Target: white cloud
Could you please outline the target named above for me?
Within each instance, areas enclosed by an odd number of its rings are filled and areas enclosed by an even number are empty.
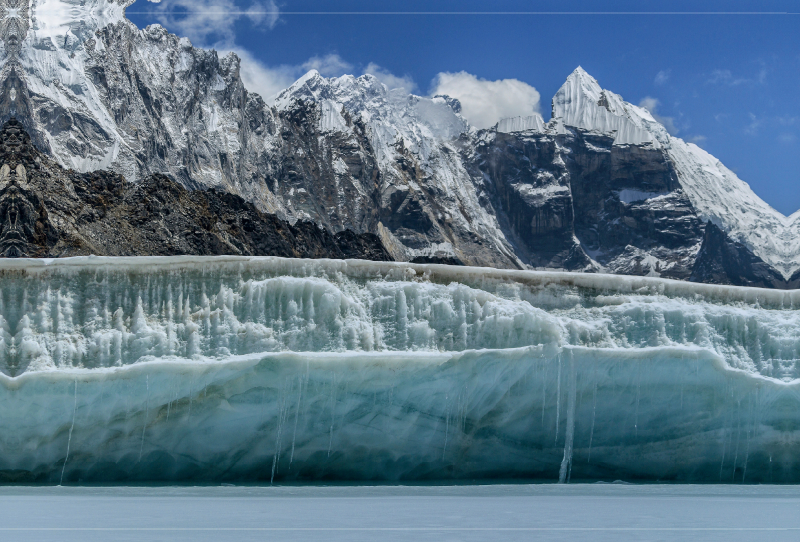
[[[406,75],[401,77],[393,74],[375,63],[369,63],[363,71],[363,73],[373,75],[382,83],[390,89],[402,88],[409,93],[414,93],[417,89],[417,85],[410,76]]]
[[[660,70],[655,77],[654,82],[657,85],[662,85],[666,83],[670,78],[671,70]]]
[[[534,87],[515,79],[492,81],[482,79],[463,71],[456,73],[439,73],[434,80],[431,95],[444,94],[460,100],[462,107],[462,115],[476,128],[487,128],[497,123],[500,119],[518,116],[529,116],[540,111],[540,94]]]
[[[280,10],[273,0],[271,0],[267,3],[261,2],[254,2],[249,8],[245,10],[245,16],[255,25],[265,24],[271,30],[278,22],[280,14]]]
[[[758,73],[753,78],[739,77],[735,77],[731,71],[726,69],[718,69],[711,72],[711,74],[706,81],[707,84],[719,84],[729,86],[737,86],[745,84],[765,84],[768,73],[766,68],[762,66]]]
[[[640,101],[639,106],[648,110],[656,121],[662,124],[671,135],[676,135],[680,131],[676,126],[674,117],[670,117],[662,116],[657,113],[657,110],[660,105],[660,101],[658,99],[648,96],[647,96]]]
[[[249,91],[257,93],[268,103],[272,104],[278,93],[292,84],[301,74],[301,68],[297,66],[288,66],[268,67],[247,50],[235,46],[232,48],[220,49],[221,53],[233,52],[241,59],[240,74],[245,87]]]
[[[242,77],[246,87],[262,95],[266,101],[271,102],[275,95],[292,84],[297,79],[305,73],[312,69],[317,70],[323,77],[336,77],[346,74],[352,74],[357,73],[354,66],[335,53],[312,57],[300,65],[284,65],[276,67],[269,67],[259,61],[249,51],[236,47],[229,47],[222,50],[235,52],[242,60]],[[363,74],[371,74],[390,89],[402,88],[409,93],[416,91],[417,86],[410,76],[397,76],[375,63],[370,62],[362,71]]]
[[[702,147],[705,143],[707,141],[707,137],[703,135],[696,135],[691,137],[688,141]]]
[[[763,123],[763,119],[759,119],[756,115],[751,112],[748,115],[750,119],[750,123],[744,130],[745,133],[749,135],[756,135],[761,127]]]
[[[323,77],[333,77],[343,75],[345,72],[352,71],[353,66],[340,57],[338,54],[329,54],[322,56],[314,56],[300,66],[303,73],[315,68]]]
[[[153,9],[153,14],[158,22],[178,35],[188,37],[193,43],[204,46],[214,43],[234,44],[235,40],[235,23],[244,16],[256,25],[264,25],[270,29],[274,27],[279,18],[280,10],[273,0],[266,2],[256,2],[243,10],[232,0],[160,0]]]

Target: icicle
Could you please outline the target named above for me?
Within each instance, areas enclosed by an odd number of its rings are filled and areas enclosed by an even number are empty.
[[[640,399],[640,393],[641,371],[641,363],[637,363],[637,385],[636,394],[635,417],[634,423],[635,429],[635,435],[638,439],[638,418]]]
[[[570,349],[569,363],[570,367],[570,380],[568,398],[567,423],[565,440],[564,453],[559,472],[559,483],[564,483],[568,482],[571,475],[572,460],[573,454],[573,445],[575,425],[576,379],[576,374],[573,355]]]
[[[168,401],[168,408],[166,416],[166,422],[168,422],[169,421],[170,411],[172,399],[170,398]],[[176,390],[176,392],[175,394],[177,399],[177,389]],[[177,387],[177,384],[176,383],[174,387],[177,388]]]
[[[548,365],[547,360],[543,360],[544,370],[544,375],[542,381],[542,414],[541,412],[542,419],[541,424],[542,422],[542,428],[544,431],[544,422],[546,406],[546,393],[547,377],[547,373]]]
[[[327,457],[330,457],[332,446],[332,441],[334,429],[335,415],[335,396],[336,376],[334,372],[333,374],[331,388],[331,417],[330,436]]]
[[[72,422],[68,436],[68,444],[65,458],[64,462],[62,466],[62,470],[59,485],[60,487],[63,483],[63,480],[65,469],[68,459],[70,450],[71,442],[71,437],[74,429],[76,413],[77,405],[77,377],[74,382],[74,404]]]
[[[560,391],[561,379],[562,359],[562,355],[560,352],[558,355],[558,363],[557,386],[557,398],[556,421],[555,442],[557,445],[558,436],[559,432],[560,414]]]
[[[138,461],[141,461],[142,456],[145,433],[149,412],[149,373],[146,377],[146,408],[145,415],[142,432],[141,440],[139,457]]]
[[[188,411],[187,422],[190,422],[191,418],[192,407],[193,401],[193,383],[194,377],[190,378],[189,387],[189,406]]]
[[[743,470],[742,483],[746,482],[745,481],[746,474],[749,456],[750,439],[751,435],[751,430],[748,426],[747,433],[747,441],[745,458]],[[752,433],[753,436],[755,436],[756,426],[756,402],[752,400],[751,405]]]
[[[593,392],[593,404],[592,419],[589,442],[587,463],[589,463],[591,458],[591,451],[593,439],[593,433],[595,425],[596,410],[597,388],[597,384],[595,381]]]
[[[445,402],[446,426],[444,445],[443,449],[442,458],[444,461],[445,456],[449,430],[449,420],[450,422],[448,403],[448,397],[446,393]]]
[[[734,459],[733,463],[732,476],[731,480],[734,481],[735,475],[736,466],[738,458],[738,454],[740,438],[741,426],[741,419],[740,406],[741,400],[737,400],[737,432],[736,445]]]
[[[290,468],[293,460],[295,448],[296,436],[298,424],[300,407],[301,409],[303,390],[303,379],[302,374],[299,378],[298,391],[298,402],[295,411],[295,419],[294,428],[290,458],[289,464]]]
[[[284,413],[286,406],[286,397],[285,384],[281,390],[281,398],[279,404],[279,410],[277,420],[277,428],[275,450],[273,457],[273,460],[271,472],[270,485],[273,483],[280,457],[281,441],[282,431],[284,419]]]
[[[728,437],[728,432],[727,434],[726,428],[727,412],[726,416],[723,420],[723,429],[722,427],[723,435],[723,443],[722,456],[719,474],[719,479],[721,483],[722,480],[722,476],[725,457],[726,453],[726,449]]]

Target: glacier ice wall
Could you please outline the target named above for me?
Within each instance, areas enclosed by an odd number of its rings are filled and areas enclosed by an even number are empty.
[[[612,479],[748,482],[797,482],[800,417],[800,292],[698,285],[660,279],[367,262],[254,258],[87,258],[7,261],[0,264],[0,480],[37,482],[379,480],[536,478],[562,481]]]

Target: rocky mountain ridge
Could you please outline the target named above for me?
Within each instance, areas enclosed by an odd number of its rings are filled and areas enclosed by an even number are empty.
[[[155,174],[137,183],[129,183],[119,174],[104,171],[85,173],[65,170],[37,150],[21,124],[13,119],[6,122],[0,130],[0,253],[3,257],[54,257],[88,255],[123,256],[170,255],[261,255],[308,258],[351,258],[387,261],[391,258],[375,235],[347,230],[334,234],[308,221],[298,221],[294,225],[262,212],[238,196],[213,190],[190,191],[164,175]]]
[[[309,220],[333,232],[375,233],[394,259],[522,268],[549,268],[660,276],[691,280],[784,288],[800,286],[800,212],[786,218],[761,200],[729,170],[697,146],[669,135],[649,112],[604,89],[582,69],[576,69],[554,97],[550,122],[538,116],[504,120],[489,130],[475,130],[459,113],[459,102],[447,97],[424,98],[386,87],[372,76],[325,78],[312,70],[279,95],[273,106],[243,86],[237,57],[199,49],[157,25],[139,29],[123,17],[130,0],[51,0],[68,7],[72,17],[46,17],[41,0],[0,0],[25,6],[0,12],[4,59],[0,118],[18,117],[37,145],[63,166],[85,172],[107,168],[135,183],[164,173],[188,189],[210,188],[240,196],[262,211],[292,223]]]

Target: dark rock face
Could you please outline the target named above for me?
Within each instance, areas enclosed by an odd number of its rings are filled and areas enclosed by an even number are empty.
[[[610,272],[642,275],[652,273],[671,278],[688,279],[691,274],[695,256],[702,240],[704,225],[680,187],[671,163],[660,150],[638,146],[614,146],[612,137],[571,129],[566,134],[550,135],[539,132],[498,133],[496,137],[479,146],[472,161],[488,180],[487,188],[506,236],[513,240],[517,253],[523,255],[524,262],[536,267],[561,267],[573,270],[592,270],[592,259]]]
[[[335,235],[311,222],[302,221],[292,224],[260,211],[237,195],[215,191],[190,191],[163,175],[155,174],[136,184],[129,183],[120,175],[108,172],[78,173],[62,168],[41,154],[31,143],[30,138],[20,123],[12,119],[5,124],[0,133],[0,254],[7,257],[50,257],[84,255],[267,255],[310,258],[354,258],[386,261],[392,259],[375,234],[357,234],[347,229]]]
[[[499,216],[498,221],[523,261],[535,267],[561,267],[573,270],[591,269],[591,261],[575,239],[574,203],[569,172],[562,160],[554,138],[537,135],[523,136],[499,133],[495,138],[478,148],[474,160],[478,164],[477,168],[490,180],[486,187],[488,195],[493,201],[495,211]]]
[[[441,256],[419,256],[412,259],[410,263],[427,264],[436,264],[451,265],[462,266],[465,264],[457,259],[453,257]]]
[[[285,205],[287,213],[294,216],[304,216],[333,230],[346,229],[379,234],[392,255],[399,260],[451,261],[471,265],[501,267],[519,267],[519,262],[509,249],[505,253],[470,229],[467,218],[453,216],[453,205],[437,187],[434,181],[436,174],[426,169],[417,156],[406,147],[401,138],[391,148],[395,156],[390,177],[380,168],[378,154],[371,144],[369,129],[361,118],[350,114],[344,107],[339,113],[347,129],[326,131],[320,127],[323,119],[322,105],[311,100],[295,99],[276,113],[276,121],[280,127],[281,152],[270,169],[275,175],[267,184],[273,194]],[[461,208],[460,215],[469,218],[470,212]],[[449,251],[435,250],[436,245],[449,247]],[[408,250],[425,252],[419,256]]]
[[[732,240],[718,227],[712,223],[707,223],[702,247],[698,254],[690,280],[697,282],[773,288],[797,288],[794,277],[787,281],[771,267],[756,256],[740,243]]]

